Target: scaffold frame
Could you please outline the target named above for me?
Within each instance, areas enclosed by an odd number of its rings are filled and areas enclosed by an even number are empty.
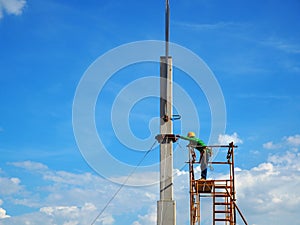
[[[198,166],[201,163],[196,161],[195,146],[189,145],[187,146],[189,153],[189,159],[188,164],[189,164],[190,206],[190,225],[201,225],[201,198],[208,197],[212,198],[212,209],[213,213],[212,224],[215,225],[225,224],[226,225],[236,225],[236,219],[236,212],[238,212],[243,221],[245,225],[248,225],[246,219],[242,214],[236,203],[235,179],[234,166],[234,149],[238,147],[233,144],[233,141],[227,145],[222,145],[206,146],[206,148],[228,148],[226,159],[226,161],[219,162],[210,162],[210,164],[219,165],[229,165],[228,179],[211,179],[206,180],[202,179],[195,179],[194,167]]]

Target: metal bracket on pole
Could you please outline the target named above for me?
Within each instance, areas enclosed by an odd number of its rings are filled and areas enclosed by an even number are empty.
[[[155,138],[159,143],[164,144],[172,142],[175,143],[177,140],[177,138],[175,134],[158,134]]]
[[[171,119],[172,121],[176,120],[180,120],[181,119],[181,115],[175,114],[177,115],[172,115]]]
[[[170,120],[175,121],[176,120],[180,120],[181,119],[181,115],[175,114],[177,115],[172,115],[172,118],[171,116]],[[168,122],[169,120],[169,116],[168,115],[164,115],[162,118],[162,119],[164,122]]]

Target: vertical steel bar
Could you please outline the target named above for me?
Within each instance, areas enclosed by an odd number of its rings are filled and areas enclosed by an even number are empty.
[[[197,193],[198,203],[197,207],[198,205],[197,209],[198,207],[197,213],[198,221],[198,225],[202,224],[201,223],[201,216],[200,211],[201,213],[201,207],[200,209],[201,206],[200,193]]]
[[[234,165],[234,145],[232,141],[231,145],[232,153],[231,151],[232,162],[231,167],[232,165],[232,182],[233,180],[232,191],[233,200],[235,203],[236,198],[235,187],[235,180]],[[233,216],[234,225],[236,224],[236,215],[235,204],[233,204]]]
[[[192,155],[191,149],[189,146],[188,150],[189,148],[189,173],[190,187],[190,191],[189,189],[190,193],[190,225],[194,225],[193,218],[193,217],[194,209],[193,211],[194,206],[193,195],[193,169],[192,160],[191,153]]]
[[[216,206],[216,202],[215,189],[215,185],[213,185],[213,225],[215,225],[215,221],[216,217],[215,214]]]

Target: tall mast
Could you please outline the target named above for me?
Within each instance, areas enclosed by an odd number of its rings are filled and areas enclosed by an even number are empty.
[[[166,43],[165,50],[165,54],[166,58],[168,58],[169,52],[169,25],[170,15],[169,0],[166,0],[166,4],[165,17],[165,45]]]
[[[165,23],[165,56],[160,56],[160,125],[160,133],[163,137],[167,137],[163,139],[160,143],[160,199],[157,206],[157,225],[176,225],[176,209],[175,202],[173,198],[173,149],[172,140],[168,138],[168,133],[169,134],[173,134],[173,124],[171,119],[172,115],[172,102],[173,98],[172,93],[172,59],[169,55],[169,15],[170,17],[169,8],[169,2],[170,1],[166,0]]]

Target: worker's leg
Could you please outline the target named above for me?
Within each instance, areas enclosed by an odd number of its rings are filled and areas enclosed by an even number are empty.
[[[205,169],[201,171],[201,179],[206,179],[207,175],[207,168],[205,168]]]
[[[201,177],[202,179],[206,179],[207,175],[208,160],[208,156],[206,152],[203,152],[202,156],[201,154],[201,161],[200,159],[201,167]]]

